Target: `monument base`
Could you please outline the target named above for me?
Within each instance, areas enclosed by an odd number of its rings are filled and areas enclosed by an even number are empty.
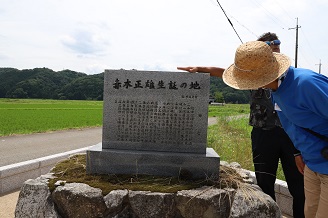
[[[206,154],[184,153],[163,152],[145,151],[120,150],[116,149],[102,149],[102,143],[100,143],[87,150],[87,164],[86,169],[88,174],[131,174],[136,175],[140,174],[145,175],[182,177],[192,179],[217,179],[219,175],[220,156],[211,148],[206,148]]]

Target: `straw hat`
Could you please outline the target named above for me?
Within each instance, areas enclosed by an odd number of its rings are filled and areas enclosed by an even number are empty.
[[[272,52],[270,46],[265,43],[261,41],[253,41],[242,44],[238,47],[235,54],[235,62],[229,67],[225,70],[222,76],[224,82],[228,85],[236,89],[246,90],[249,89],[257,89],[262,87],[272,82],[281,76],[290,66],[290,59],[285,55],[278,53]]]

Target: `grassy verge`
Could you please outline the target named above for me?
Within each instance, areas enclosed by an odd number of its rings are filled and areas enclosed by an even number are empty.
[[[248,125],[248,117],[243,116],[239,116],[235,119],[230,117],[222,116],[218,118],[218,124],[208,127],[208,147],[211,147],[219,154],[222,161],[233,162],[237,162],[245,169],[249,170],[254,171],[254,168],[252,158],[251,133],[252,127]],[[285,179],[282,168],[279,162],[277,173],[277,178],[285,181]]]
[[[210,126],[208,129],[208,146],[213,148],[221,157],[221,161],[222,160],[229,162],[237,162],[243,166],[243,168],[253,170],[252,153],[250,135],[250,129],[247,124],[247,118],[233,119],[228,118],[230,117],[219,117],[217,125]]]

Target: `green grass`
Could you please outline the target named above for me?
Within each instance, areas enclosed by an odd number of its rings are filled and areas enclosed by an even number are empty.
[[[213,125],[208,128],[208,146],[213,148],[220,156],[222,161],[233,162],[237,162],[242,165],[242,167],[246,169],[253,170],[252,153],[250,135],[251,128],[247,124],[247,118],[234,119],[230,119],[227,117],[219,117],[218,120],[218,125]]]
[[[211,147],[219,154],[222,161],[226,161],[229,163],[233,162],[237,162],[245,169],[249,170],[254,171],[252,156],[251,135],[251,131],[252,127],[248,125],[248,116],[237,116],[235,119],[230,116],[223,116],[218,118],[218,124],[209,127],[208,130],[208,138],[207,136],[208,147]],[[285,177],[282,168],[281,164],[279,162],[277,173],[277,178],[285,181]]]
[[[216,117],[233,116],[243,114],[249,114],[249,105],[247,104],[226,104],[223,106],[219,106],[209,105],[208,116],[211,117]]]
[[[73,101],[51,100],[18,99],[0,99],[0,136],[4,136],[16,134],[28,134],[40,132],[44,132],[57,130],[98,126],[102,126],[102,119],[103,103],[99,101]]]

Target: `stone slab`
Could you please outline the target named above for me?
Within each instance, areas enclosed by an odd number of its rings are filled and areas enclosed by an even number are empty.
[[[291,216],[293,216],[293,207],[292,209],[293,202],[293,198],[289,195],[277,194],[276,192],[276,199],[277,203],[279,206],[281,211],[285,214]]]
[[[188,153],[183,153],[144,151],[119,150],[115,149],[104,149],[100,143],[87,150],[87,173],[94,174],[131,174],[135,175],[140,174],[147,175],[168,176],[179,177],[182,172],[187,173],[190,177],[195,179],[212,178],[218,178],[219,172],[220,158],[212,148],[207,148],[206,153],[202,154]]]
[[[185,72],[171,72],[149,71],[125,70],[105,70],[104,81],[103,135],[102,142],[103,148],[113,149],[128,150],[161,151],[193,153],[197,153],[202,154],[206,153],[208,117],[208,101],[210,81],[208,74],[193,74]]]

